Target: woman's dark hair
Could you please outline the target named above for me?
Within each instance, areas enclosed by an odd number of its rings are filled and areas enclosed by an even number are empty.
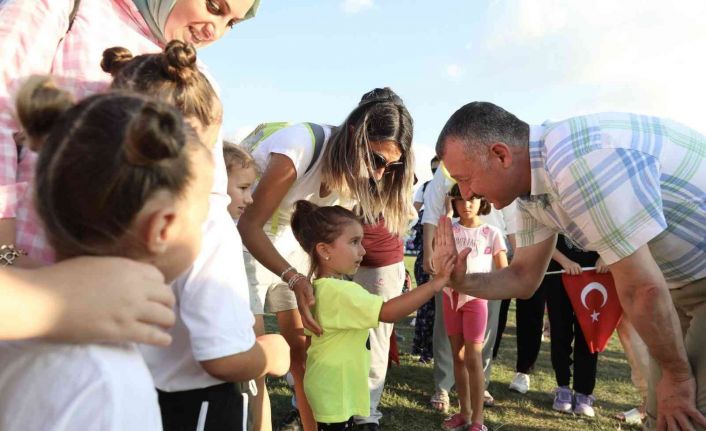
[[[412,149],[413,121],[402,100],[394,91],[387,87],[374,89],[363,96],[359,104],[339,127],[335,128],[323,156],[325,161],[322,172],[323,181],[329,189],[339,191],[343,197],[357,202],[357,212],[361,214],[366,223],[374,223],[380,214],[384,215],[386,227],[393,233],[398,234],[405,232],[412,217],[416,216],[413,212],[411,194],[414,178],[414,157]],[[399,145],[404,166],[387,174],[378,182],[371,186],[372,170],[372,151],[371,142],[394,141]]]
[[[291,218],[291,225],[294,236],[304,250],[310,257],[310,269],[308,275],[309,279],[316,272],[319,266],[316,250],[316,245],[320,243],[332,243],[340,236],[344,227],[349,223],[361,223],[360,218],[351,211],[338,205],[321,207],[306,200],[299,200],[294,204],[295,208]]]
[[[176,106],[186,118],[196,118],[204,127],[221,121],[222,109],[219,104],[213,102],[219,98],[206,77],[198,68],[195,48],[191,45],[174,39],[167,44],[162,53],[140,55],[135,58],[127,48],[119,47],[105,49],[100,67],[114,78],[111,88],[131,91],[152,96]]]
[[[129,93],[113,92],[92,96],[74,104],[68,93],[57,88],[48,77],[34,76],[24,83],[18,94],[16,104],[19,120],[34,148],[39,149],[35,181],[35,204],[51,244],[61,258],[84,255],[122,254],[121,239],[125,238],[135,217],[154,193],[164,190],[181,197],[195,172],[188,152],[205,150],[192,130],[183,122],[181,114],[168,104],[146,97]]]
[[[457,200],[465,200],[462,196],[458,184],[455,184],[450,190],[447,195],[453,200],[451,204],[453,213],[453,217],[458,217],[460,216],[455,206],[454,201]],[[484,198],[480,198],[480,204],[478,212],[478,215],[486,215],[490,213],[492,208],[490,203]]]

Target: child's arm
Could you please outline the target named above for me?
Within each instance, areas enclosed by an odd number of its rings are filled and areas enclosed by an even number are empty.
[[[503,250],[495,254],[494,258],[495,269],[499,269],[504,268],[508,266],[507,256],[506,251]]]
[[[289,346],[281,335],[275,334],[267,334],[257,338],[255,343],[250,350],[240,353],[220,358],[199,362],[208,374],[217,379],[230,382],[242,382],[263,377],[267,374],[275,376],[282,376],[288,371],[290,364]]]
[[[384,322],[393,323],[408,315],[413,311],[419,308],[426,302],[436,293],[442,290],[448,283],[453,266],[454,257],[446,260],[434,278],[425,284],[421,285],[407,293],[401,295],[388,301],[383,304],[380,312],[379,321]]]
[[[570,259],[557,249],[554,249],[552,256],[552,259],[559,263],[568,275],[578,275],[582,273],[582,269],[580,265],[574,261]]]

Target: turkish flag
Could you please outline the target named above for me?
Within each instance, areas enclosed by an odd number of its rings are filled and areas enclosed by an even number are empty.
[[[579,275],[562,274],[562,281],[584,335],[589,348],[592,353],[600,352],[604,350],[609,339],[622,317],[622,309],[618,298],[613,279],[611,273],[599,274],[592,270],[588,270]]]

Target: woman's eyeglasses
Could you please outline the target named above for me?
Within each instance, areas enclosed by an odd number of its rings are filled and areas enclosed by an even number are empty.
[[[390,162],[382,155],[376,152],[371,152],[371,159],[372,165],[371,167],[373,171],[384,169],[384,174],[387,174],[397,170],[400,170],[404,168],[404,161],[401,159],[397,161]]]

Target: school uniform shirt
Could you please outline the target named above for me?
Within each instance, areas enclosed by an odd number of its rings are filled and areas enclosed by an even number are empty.
[[[242,241],[228,213],[220,208],[212,206],[210,212],[216,212],[213,216],[209,215],[201,251],[191,270],[171,285],[177,299],[176,324],[168,331],[174,339],[169,347],[140,346],[158,389],[169,392],[197,389],[224,383],[210,376],[201,366],[199,362],[237,354],[250,350],[255,343],[254,318],[250,310],[247,280],[242,255]]]
[[[23,341],[0,343],[0,430],[45,431],[74,431],[79,430],[123,431],[127,430],[162,431],[160,411],[152,379],[141,355],[134,344],[114,345],[81,345]]]
[[[706,159],[704,155],[706,136],[678,123],[666,119],[627,113],[599,113],[531,127],[528,147],[531,170],[531,188],[529,194],[518,198],[520,218],[517,240],[520,247],[538,243],[561,231],[582,249],[598,252],[606,264],[612,264],[630,255],[646,244],[664,276],[669,288],[676,288],[706,277],[706,241]]]
[[[452,227],[457,252],[467,248],[471,249],[466,261],[467,268],[466,274],[492,272],[494,265],[494,257],[502,251],[506,251],[506,247],[502,232],[496,227],[487,224],[483,224],[477,227],[467,227],[463,226],[457,222],[453,222]],[[456,310],[460,309],[463,305],[476,298],[466,294],[459,293],[456,303],[454,305],[454,290],[449,287],[445,287],[443,292],[451,298],[452,303]]]
[[[366,416],[370,414],[370,396],[368,386],[368,378],[370,363],[369,329],[378,327],[383,298],[370,293],[357,283],[330,278],[314,280],[313,285],[316,302],[313,315],[324,331],[322,336],[311,338],[311,344],[307,351],[306,372],[304,378],[304,385],[308,400],[317,422],[332,423],[345,422],[353,415]]]

